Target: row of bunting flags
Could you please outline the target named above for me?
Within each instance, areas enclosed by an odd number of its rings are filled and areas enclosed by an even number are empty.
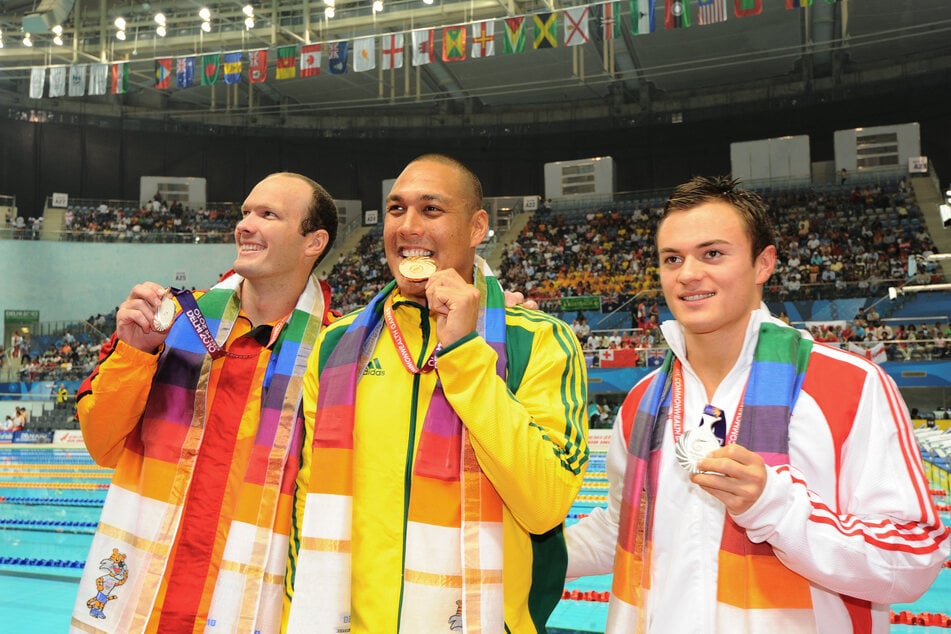
[[[441,51],[436,46],[436,28],[415,29],[410,32],[411,49],[404,46],[404,33],[391,33],[330,42],[277,47],[274,77],[278,80],[316,76],[321,73],[323,55],[327,54],[327,70],[332,74],[344,74],[351,65],[354,73],[377,69],[377,46],[379,42],[380,69],[389,70],[404,67],[404,57],[410,57],[413,67],[434,63],[438,52],[444,63],[495,56],[495,22],[502,23],[502,49],[504,54],[522,53],[526,47],[528,22],[532,24],[532,49],[541,49],[580,45],[591,41],[590,22],[594,20],[597,26],[596,36],[604,40],[618,38],[621,32],[621,1],[617,0],[566,9],[441,28]],[[159,90],[215,85],[221,80],[225,84],[239,84],[243,75],[246,55],[248,83],[260,83],[268,79],[269,49],[155,59],[155,88]],[[31,68],[30,98],[42,98],[48,69],[50,97],[123,94],[128,90],[129,61]],[[686,28],[692,25],[690,0],[628,0],[630,7],[630,28],[633,35],[646,35],[655,32],[656,4],[664,2],[664,24],[667,29]],[[702,26],[727,21],[729,1],[736,19],[762,14],[764,0],[696,0],[696,22]],[[784,0],[788,11],[811,6],[814,0]],[[838,0],[817,0],[834,5]],[[559,17],[562,25],[559,38]]]

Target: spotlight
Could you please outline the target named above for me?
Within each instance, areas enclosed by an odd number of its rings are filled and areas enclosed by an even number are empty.
[[[53,43],[58,46],[62,46],[63,44],[63,40],[61,36],[59,35],[55,35],[53,39]]]
[[[247,30],[250,30],[254,28],[254,24],[255,24],[253,17],[249,16],[245,19],[244,23],[246,27]]]
[[[204,22],[210,21],[211,14],[209,9],[206,7],[202,7],[199,12],[199,16]]]
[[[126,22],[123,17],[120,16],[115,19],[114,24],[117,29],[121,31],[124,31],[126,27]]]
[[[166,28],[164,25],[159,25],[156,29],[156,34],[160,37],[165,37],[167,33]]]
[[[335,14],[335,11],[333,6],[327,6],[325,9],[325,17],[329,19],[333,18]]]
[[[161,26],[165,26],[166,24],[166,17],[163,13],[159,12],[154,16],[154,20],[157,24]]]
[[[250,4],[245,4],[242,10],[244,14],[248,17],[253,17],[254,13],[254,9],[252,5]]]
[[[203,21],[201,25],[201,30],[207,33],[211,31],[211,23],[208,21]]]
[[[383,11],[383,4],[382,0],[374,0],[372,7],[373,13],[378,13]]]
[[[116,38],[121,41],[127,40],[126,39],[126,32],[123,30],[118,30],[116,34]]]
[[[51,31],[57,36],[61,36],[63,33],[63,29],[61,25],[56,25],[52,27]]]
[[[24,36],[22,43],[25,47],[32,47],[33,45],[29,32],[27,32]]]

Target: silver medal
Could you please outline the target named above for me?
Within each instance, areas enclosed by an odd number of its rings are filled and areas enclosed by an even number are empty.
[[[679,464],[691,474],[701,473],[701,470],[697,467],[697,463],[713,451],[720,447],[720,442],[708,425],[701,425],[700,427],[687,431],[682,434],[675,447],[675,456]]]
[[[161,303],[153,319],[153,330],[160,332],[165,332],[171,325],[176,312],[176,305],[172,298],[171,293],[167,293],[163,298]]]

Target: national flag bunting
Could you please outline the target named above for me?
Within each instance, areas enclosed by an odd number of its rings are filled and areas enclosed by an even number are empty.
[[[31,70],[29,94],[30,98],[39,99],[43,97],[43,91],[45,86],[46,72],[46,67],[33,67]]]
[[[812,5],[812,0],[786,0],[786,6],[787,10],[799,9],[800,8],[807,7]]]
[[[278,80],[290,79],[296,77],[297,56],[297,46],[295,44],[278,47],[277,52],[277,58],[275,76]]]
[[[583,7],[569,8],[564,11],[565,16],[564,25],[564,46],[570,46],[581,45],[590,41],[589,28],[589,8],[585,6]]]
[[[73,97],[79,97],[84,96],[85,92],[86,77],[87,71],[87,64],[77,64],[70,67],[68,82],[68,96]]]
[[[113,64],[111,68],[111,94],[126,94],[128,89],[128,66],[127,62],[119,62]]]
[[[471,58],[482,58],[494,56],[494,20],[486,20],[472,24],[471,29]]]
[[[241,74],[243,69],[242,52],[231,52],[225,53],[223,63],[223,79],[225,84],[236,84],[240,82]]]
[[[727,13],[726,0],[698,0],[698,23],[702,26],[727,21]]]
[[[382,38],[382,69],[387,70],[402,68],[404,55],[404,38],[403,33],[386,34]]]
[[[619,1],[613,1],[594,6],[593,13],[601,27],[602,40],[608,40],[615,39],[620,36],[620,19],[621,13]]]
[[[90,65],[88,95],[105,95],[107,90],[108,82],[108,64],[104,63],[95,63]]]
[[[666,355],[666,349],[662,348],[651,348],[646,351],[646,363],[647,367],[659,367],[662,365]]]
[[[525,43],[524,16],[504,18],[505,30],[504,44],[503,49],[505,54],[520,53],[524,51]]]
[[[434,29],[421,29],[412,31],[413,54],[412,61],[413,66],[417,66],[429,64],[435,61]]]
[[[665,25],[666,29],[686,28],[690,26],[689,7],[687,0],[666,0],[665,17]]]
[[[465,26],[452,26],[443,28],[442,39],[442,61],[447,62],[462,61],[466,59],[466,30]]]
[[[249,83],[260,83],[265,81],[267,77],[267,71],[268,49],[257,49],[248,53],[249,59],[249,76],[248,74]]]
[[[631,0],[630,4],[631,12],[631,25],[632,33],[636,35],[643,35],[653,33],[656,27],[655,22],[655,0]]]
[[[736,17],[745,17],[753,15],[758,15],[762,13],[762,0],[734,0],[734,13]]]
[[[66,66],[55,66],[50,68],[49,77],[49,90],[48,95],[50,98],[63,97],[66,93],[66,84],[68,69]]]
[[[533,48],[537,49],[557,47],[557,13],[553,12],[533,14],[534,34]]]
[[[202,86],[210,86],[216,84],[220,73],[220,53],[204,54],[201,59],[202,72],[201,83]]]
[[[376,68],[375,44],[376,40],[375,36],[369,36],[354,39],[353,58],[353,68],[355,72],[365,72]]]
[[[186,88],[194,85],[195,57],[190,57],[180,58],[176,59],[176,86],[179,88]]]
[[[336,41],[328,44],[328,52],[329,56],[328,63],[330,74],[342,74],[346,73],[347,67],[348,51],[349,45],[348,41]]]
[[[160,58],[155,60],[155,89],[162,90],[170,88],[172,72],[172,58]]]
[[[314,44],[303,45],[301,48],[300,65],[301,77],[319,76],[320,72],[322,46],[319,42]]]

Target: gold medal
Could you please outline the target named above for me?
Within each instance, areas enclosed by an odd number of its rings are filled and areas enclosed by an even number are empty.
[[[421,256],[412,256],[404,259],[399,266],[399,271],[407,280],[417,282],[427,280],[437,269],[436,263],[432,258]]]
[[[158,309],[153,319],[153,329],[157,332],[165,332],[171,325],[176,313],[176,306],[173,300],[171,292],[166,292]]]

